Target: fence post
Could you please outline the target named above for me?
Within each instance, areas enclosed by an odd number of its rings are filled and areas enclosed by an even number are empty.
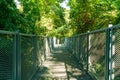
[[[15,45],[16,55],[16,80],[21,80],[21,60],[20,47],[20,36],[18,31],[16,31],[15,38],[16,38],[15,41],[16,47]]]
[[[109,55],[110,51],[110,29],[107,29],[106,32],[106,57],[105,55],[106,59],[106,73],[105,80],[110,80],[110,78],[109,74],[110,72],[109,73],[110,68],[109,58],[110,54]]]
[[[87,35],[87,71],[88,73],[89,65],[89,55],[90,43],[90,38],[89,33],[90,35],[89,30],[86,35]]]
[[[39,38],[35,35],[33,39],[34,47],[34,59],[35,63],[34,66],[36,71],[38,66],[37,62],[38,58],[37,57],[38,47],[37,42],[38,44],[37,38]]]
[[[115,42],[115,37],[113,27],[111,30],[111,71],[112,69],[111,74],[111,79],[114,80],[115,76],[113,67],[114,69],[115,67],[115,62],[113,61],[113,57],[115,54],[115,46],[114,42],[115,44],[114,40]]]
[[[17,60],[16,55],[17,55],[16,52],[16,32],[14,35],[14,44],[13,51],[14,49],[13,58],[13,69],[12,67],[13,71],[13,80],[17,80],[16,75],[17,68],[16,61]]]
[[[110,80],[113,80],[115,76],[114,75],[114,69],[113,69],[115,66],[115,64],[112,57],[115,55],[115,44],[114,46],[115,37],[113,28],[111,29],[110,30],[110,36],[109,34],[110,38],[110,48],[109,52],[110,50],[109,55],[110,60],[109,64],[110,62],[109,66],[110,70],[110,75],[109,73]],[[110,24],[109,27],[112,27],[112,24]]]
[[[80,36],[78,36],[78,60],[80,60]]]
[[[114,39],[112,38],[114,38],[113,33],[113,29],[108,28],[106,31],[106,73],[105,80],[112,80],[114,78],[114,74],[111,73],[113,73],[112,68],[114,65],[112,63],[112,55],[114,54],[114,50],[112,49],[114,49],[113,42]],[[112,27],[111,23],[109,26],[110,27]]]

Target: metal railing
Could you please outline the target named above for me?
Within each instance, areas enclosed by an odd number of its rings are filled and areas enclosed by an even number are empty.
[[[95,76],[96,79],[101,80],[120,80],[120,25],[117,25],[110,28],[107,28],[86,33],[71,37],[69,37],[65,39],[65,46],[67,46],[63,48],[69,49],[72,53],[78,59],[82,69]],[[22,34],[18,32],[12,32],[4,31],[0,31],[0,80],[31,80],[33,76],[38,69],[42,64],[46,56],[47,51],[48,51],[46,47],[46,40],[48,41],[48,45],[51,51],[53,48],[53,39],[51,38],[47,38],[39,36],[27,34]]]
[[[0,80],[31,80],[32,77],[38,69],[42,64],[43,61],[45,57],[45,44],[46,38],[38,36],[26,34],[23,34],[16,32],[0,31]]]
[[[74,36],[67,38],[69,49],[72,53],[78,59],[80,64],[81,64],[82,68],[91,74],[94,75],[97,80],[120,80],[120,25],[117,25],[112,27],[103,29],[90,32],[89,32],[75,36]]]

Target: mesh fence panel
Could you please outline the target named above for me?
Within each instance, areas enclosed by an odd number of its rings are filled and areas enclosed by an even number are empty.
[[[90,34],[90,43],[89,58],[89,64],[90,64],[89,68],[92,73],[100,80],[104,80],[105,78],[105,47],[106,37],[106,33],[104,32],[100,32],[96,33]]]
[[[82,63],[83,67],[83,69],[86,69],[88,65],[88,60],[89,62],[89,71],[93,73],[99,80],[105,80],[105,77],[110,77],[110,80],[116,80],[120,80],[120,29],[118,28],[112,28],[110,29],[98,31],[91,33],[77,36],[71,37],[69,39],[69,45],[68,43],[69,49],[76,58],[77,59]],[[19,74],[21,74],[21,80],[31,80],[31,79],[37,70],[42,64],[46,57],[46,40],[45,38],[33,35],[28,35],[15,33],[11,34],[10,32],[10,34],[3,31],[3,34],[1,31],[0,36],[0,80],[15,80],[13,79],[18,78]],[[51,41],[49,44],[50,50],[52,50],[53,46],[53,45],[54,44],[50,45]],[[110,72],[107,72],[109,68],[111,69]],[[88,37],[89,35],[89,39],[88,41]],[[111,38],[110,39],[110,40],[107,39]],[[89,60],[88,58],[89,55]],[[109,53],[109,57],[108,55]]]
[[[14,36],[9,34],[0,34],[0,80],[12,80],[12,75],[13,71],[12,73],[13,69],[12,71],[13,63],[13,55],[14,51],[13,48],[14,44],[13,46],[14,42],[13,43],[14,39]]]
[[[80,38],[80,60],[82,64],[84,67],[85,70],[87,67],[87,45],[88,47],[87,40],[87,36],[85,35],[81,35]]]
[[[75,38],[74,36],[74,54],[76,57],[77,58],[78,58],[77,54],[78,56],[78,49],[77,51],[78,45],[77,47],[78,41],[77,35]]]
[[[75,38],[72,38],[72,54],[76,55],[75,54]]]
[[[83,67],[84,65],[84,69],[87,69],[87,63],[88,65],[87,61],[88,63],[87,59],[88,61],[87,56],[87,52],[88,54],[87,49],[87,45],[88,47],[87,42],[87,35],[81,35],[83,36],[78,36],[70,37],[69,40],[69,47],[71,51],[72,49],[72,54],[77,58],[75,59],[79,60],[79,62],[80,62]]]
[[[39,65],[40,67],[46,58],[45,49],[45,38],[39,37],[38,38],[38,52],[37,56],[38,54]]]
[[[76,40],[76,56],[79,61],[79,56],[80,52],[79,47],[79,37],[77,35]]]
[[[35,39],[36,40],[35,38],[37,37],[33,36],[20,36],[20,47],[21,61],[21,79],[24,80],[30,80],[34,73],[35,73],[37,65],[36,60],[37,60],[37,56],[35,55],[37,55],[35,51],[37,47],[36,48],[35,41],[36,43]]]
[[[111,80],[120,80],[120,25],[117,25],[110,28],[107,28],[99,30],[93,31],[89,33],[82,34],[78,36],[73,36],[69,38],[69,48],[74,56],[76,56],[79,60],[81,64],[82,62],[83,68],[83,69],[87,69],[89,66],[89,70],[92,74],[94,76],[99,80],[106,80],[104,79]]]
[[[113,66],[112,64],[114,71],[114,78],[115,76],[114,80],[120,80],[120,29],[118,29],[113,32],[115,32],[113,36],[115,36],[114,47],[115,45],[115,54],[113,54]],[[114,49],[113,48],[113,50],[114,50]]]
[[[73,39],[74,38],[70,37],[69,45],[70,43],[69,47],[70,45],[70,51],[72,51],[73,47],[72,49],[73,45]]]

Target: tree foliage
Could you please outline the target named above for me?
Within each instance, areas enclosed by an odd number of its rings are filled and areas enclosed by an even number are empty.
[[[1,16],[0,21],[0,29],[3,30],[18,30],[19,27],[18,26],[20,25],[22,18],[21,20],[21,15],[20,14],[16,8],[15,4],[13,0],[0,0],[0,18]]]
[[[48,35],[50,33],[54,32],[54,29],[57,29],[62,26],[65,25],[64,12],[63,8],[61,7],[59,3],[63,1],[64,0],[19,0],[20,4],[19,7],[20,5],[21,6],[19,10],[16,6],[18,6],[17,4],[15,4],[14,0],[1,0],[0,3],[0,8],[1,6],[0,13],[0,17],[1,15],[0,22],[0,27],[1,25],[0,29],[2,30],[6,30],[13,31],[19,30],[19,32],[26,33],[38,34],[43,35]],[[52,26],[52,29],[49,30],[49,27]],[[47,24],[49,25],[46,25]]]
[[[60,37],[64,36],[65,33],[63,33],[64,31],[63,30],[65,29],[61,30],[61,29],[63,26],[66,27],[65,24],[66,26],[65,14],[64,13],[64,9],[60,6],[60,2],[64,1],[62,0],[49,0],[47,1],[43,1],[42,6],[43,4],[42,18],[39,25],[46,27],[47,31],[47,33],[46,34],[50,36],[60,36],[58,37],[62,36]]]
[[[61,3],[65,0],[19,0],[20,4],[21,7],[17,8],[16,6],[17,6],[14,0],[0,0],[0,17],[1,15],[0,22],[0,29],[3,30],[15,31],[18,30],[19,32],[26,33],[42,35],[49,36],[54,36],[63,37],[73,33],[74,34],[78,34],[93,30],[100,29],[98,28],[103,28],[108,26],[108,24],[116,24],[120,23],[120,1],[118,0],[67,0],[69,1],[68,5],[70,6],[70,10],[66,10],[66,9],[60,6],[60,2]]]
[[[107,25],[110,24],[118,24],[119,22],[119,5],[120,1],[118,0],[70,0],[69,2],[70,8],[71,6],[70,15],[70,26],[72,26],[72,29],[75,29],[75,34],[83,33],[88,31],[97,29],[105,27],[109,26]]]

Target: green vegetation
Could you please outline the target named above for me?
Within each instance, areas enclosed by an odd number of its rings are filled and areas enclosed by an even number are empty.
[[[23,33],[27,33],[40,35],[49,36],[55,36],[59,37],[70,36],[74,34],[78,34],[93,30],[94,30],[106,27],[109,25],[107,24],[116,24],[120,23],[119,18],[120,20],[120,1],[118,0],[68,0],[68,2],[67,4],[70,8],[70,10],[66,10],[66,9],[60,6],[60,2],[61,3],[65,0],[19,0],[20,4],[18,5],[16,4],[14,0],[0,0],[0,17],[1,15],[0,22],[0,29],[3,30],[14,31],[18,31]]]
[[[69,25],[70,23],[71,28],[75,30],[75,34],[83,33],[88,31],[95,30],[101,28],[107,27],[109,23],[110,24],[116,24],[120,23],[119,19],[120,15],[120,1],[118,0],[70,0],[69,4],[71,8],[70,13],[70,21]]]

